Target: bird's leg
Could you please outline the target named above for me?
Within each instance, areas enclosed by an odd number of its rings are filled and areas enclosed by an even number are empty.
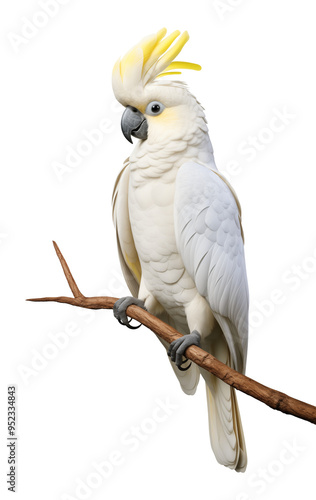
[[[131,296],[126,296],[128,297],[123,297],[116,301],[113,308],[113,312],[115,317],[119,322],[121,324],[126,326],[131,329],[138,329],[141,325],[140,323],[138,326],[133,326],[130,324],[131,320],[127,318],[126,309],[131,305],[136,305],[146,310],[146,308],[143,301]]]
[[[173,362],[175,362],[178,368],[182,371],[186,370],[192,365],[190,364],[187,368],[182,368],[182,366],[187,360],[183,361],[182,357],[183,357],[187,348],[192,345],[200,346],[201,335],[197,330],[193,330],[190,334],[184,336],[172,342],[169,347],[168,354]]]

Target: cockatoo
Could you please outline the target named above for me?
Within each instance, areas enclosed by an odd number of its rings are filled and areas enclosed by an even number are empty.
[[[170,357],[171,364],[184,392],[190,395],[195,393],[201,373],[206,385],[211,445],[218,462],[237,471],[245,471],[247,463],[246,447],[236,394],[233,388],[195,364],[188,365],[184,355],[190,345],[197,345],[240,373],[245,373],[248,332],[248,290],[244,251],[240,206],[235,192],[216,167],[204,110],[183,82],[164,79],[169,75],[180,74],[179,69],[201,70],[200,65],[174,60],[189,38],[188,33],[176,31],[167,36],[164,28],[158,33],[148,36],[116,62],[113,71],[113,88],[116,99],[126,108],[122,116],[121,126],[124,136],[132,143],[131,136],[139,139],[129,158],[125,162],[115,184],[113,195],[113,216],[117,237],[118,250],[123,273],[132,296],[119,299],[114,306],[114,316],[123,324],[130,325],[125,311],[130,304],[137,304],[176,328],[184,336],[169,345],[162,341]]]

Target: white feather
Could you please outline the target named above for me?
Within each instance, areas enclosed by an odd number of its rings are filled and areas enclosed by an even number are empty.
[[[186,269],[194,281],[198,292],[207,299],[215,317],[221,326],[231,353],[234,368],[240,372],[244,372],[246,360],[248,331],[248,311],[249,301],[243,242],[238,207],[233,194],[225,182],[220,178],[216,172],[205,166],[194,162],[186,162],[179,170],[176,181],[175,200],[175,229],[178,248],[183,260]],[[229,328],[229,324],[233,324],[233,328]]]

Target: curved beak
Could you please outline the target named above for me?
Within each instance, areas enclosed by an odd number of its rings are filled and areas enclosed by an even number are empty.
[[[124,136],[129,142],[133,143],[131,136],[144,140],[147,139],[148,131],[148,124],[146,119],[144,115],[136,108],[131,106],[127,106],[122,116],[121,123],[121,128]]]

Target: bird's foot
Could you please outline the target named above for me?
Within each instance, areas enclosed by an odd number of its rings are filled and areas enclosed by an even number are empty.
[[[188,359],[183,360],[184,353],[189,346],[194,345],[200,347],[200,342],[201,336],[198,331],[194,330],[189,334],[184,336],[172,342],[169,347],[168,354],[173,362],[175,362],[179,370],[184,371],[189,370],[191,363],[186,367],[183,368],[182,365],[188,361]]]
[[[115,317],[119,322],[121,324],[126,326],[131,329],[136,329],[142,325],[140,324],[136,326],[131,325],[131,319],[128,319],[126,312],[126,309],[131,305],[136,305],[146,310],[144,303],[142,300],[129,296],[123,297],[116,301],[113,307],[113,312]]]

